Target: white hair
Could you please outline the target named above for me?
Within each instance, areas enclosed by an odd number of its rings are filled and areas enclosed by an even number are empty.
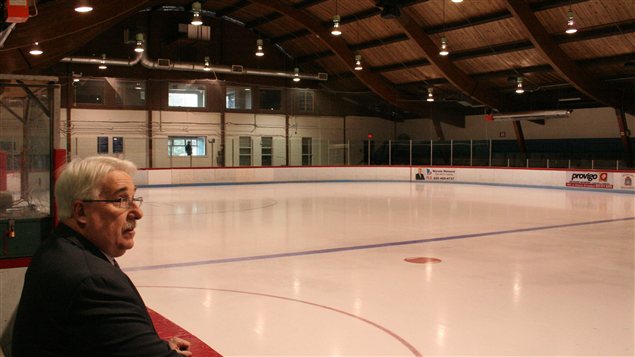
[[[93,156],[82,159],[74,159],[65,166],[56,183],[55,188],[55,194],[57,209],[57,213],[60,220],[72,217],[73,207],[73,202],[77,200],[90,199],[94,199],[98,198],[100,186],[107,174],[113,171],[122,171],[133,177],[137,169],[134,163],[113,157],[107,156]]]

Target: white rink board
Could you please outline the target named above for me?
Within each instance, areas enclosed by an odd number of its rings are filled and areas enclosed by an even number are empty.
[[[419,167],[426,176],[426,179],[418,182],[451,183],[465,183],[537,187],[568,188],[567,181],[573,180],[569,177],[574,172],[590,176],[588,188],[574,185],[569,188],[586,189],[593,189],[610,192],[635,193],[634,185],[635,171],[567,170],[544,169],[502,168],[481,168],[386,166],[326,167],[261,167],[231,168],[189,168],[140,170],[135,177],[135,184],[146,186],[167,185],[217,184],[264,183],[331,181],[413,181]],[[594,185],[598,180],[598,176],[604,178],[604,183],[608,182],[614,188],[602,188]]]

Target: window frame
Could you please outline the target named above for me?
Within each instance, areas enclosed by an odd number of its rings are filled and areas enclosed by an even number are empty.
[[[186,152],[185,147],[188,141],[191,141],[192,149],[192,153],[191,157],[207,157],[207,146],[206,148],[207,136],[169,136],[167,143],[168,157],[189,157]],[[182,141],[182,143],[175,144],[174,141]],[[202,153],[200,152],[199,148],[202,148]],[[177,153],[175,156],[175,149],[176,149]]]

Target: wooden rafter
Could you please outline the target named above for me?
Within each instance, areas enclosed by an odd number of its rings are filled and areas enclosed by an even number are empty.
[[[257,0],[250,0],[254,3],[268,7],[278,13],[284,14],[306,28],[314,34],[332,51],[339,57],[351,72],[355,72],[356,77],[376,94],[391,104],[405,110],[416,113],[426,113],[427,106],[407,101],[399,101],[402,94],[384,80],[379,76],[369,71],[354,71],[354,60],[355,53],[350,49],[342,38],[338,38],[330,35],[328,28],[325,28],[320,21],[312,16],[304,10],[299,9],[293,6],[291,2],[284,0],[279,1]]]
[[[396,19],[405,32],[421,49],[425,54],[429,62],[439,70],[447,80],[464,94],[483,104],[495,109],[502,110],[502,102],[498,94],[491,89],[471,77],[461,70],[448,59],[443,57],[438,54],[438,47],[432,40],[410,16],[406,11],[402,11],[401,16]]]
[[[520,26],[526,31],[535,47],[543,56],[558,74],[582,93],[602,104],[615,108],[623,108],[630,113],[635,113],[632,107],[633,105],[624,99],[625,94],[615,89],[604,84],[587,73],[578,66],[573,60],[569,58],[552,38],[537,18],[534,13],[524,0],[506,0],[506,4],[509,9],[519,21]]]

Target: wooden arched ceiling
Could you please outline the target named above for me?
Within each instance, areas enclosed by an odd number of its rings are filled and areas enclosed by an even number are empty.
[[[402,15],[394,19],[384,19],[377,0],[201,0],[206,23],[213,28],[214,38],[209,43],[201,44],[171,40],[175,21],[162,21],[172,15],[184,23],[190,12],[192,0],[141,0],[134,2],[119,0],[97,1],[92,15],[79,16],[72,11],[73,0],[38,0],[38,15],[17,26],[0,49],[0,72],[60,75],[58,61],[65,56],[108,52],[119,40],[119,49],[126,57],[121,31],[125,26],[134,29],[143,17],[143,27],[151,33],[149,40],[154,56],[186,61],[198,61],[207,54],[223,65],[239,64],[249,67],[288,70],[296,65],[307,71],[329,73],[329,81],[323,84],[332,92],[353,93],[375,92],[380,100],[404,113],[426,112],[429,105],[425,101],[426,88],[433,87],[438,102],[460,106],[467,113],[483,112],[482,105],[507,111],[602,106],[624,107],[632,113],[632,95],[635,84],[635,7],[632,0],[490,0],[486,1],[466,0],[457,5],[446,0],[394,0]],[[268,54],[280,53],[274,61],[267,62],[248,55],[257,37],[263,37]],[[573,36],[564,34],[568,9],[574,12],[579,31]],[[343,35],[335,39],[328,32],[336,10],[341,19]],[[440,58],[435,52],[443,34],[448,38],[451,53],[447,58]],[[30,57],[27,47],[38,40],[47,53],[39,58]],[[521,97],[513,93],[516,77],[523,77],[526,91]],[[357,73],[352,69],[354,54],[363,55],[364,71]],[[130,68],[130,77],[140,72]],[[126,75],[126,70],[120,69],[116,75]],[[162,10],[161,21],[154,16]],[[561,102],[573,98],[580,100]]]

